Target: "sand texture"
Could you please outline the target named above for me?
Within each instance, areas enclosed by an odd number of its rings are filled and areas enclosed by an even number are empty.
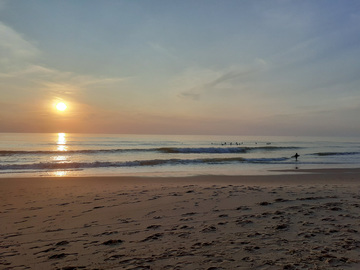
[[[134,177],[7,179],[0,179],[0,221],[0,269],[209,269],[360,269],[360,171],[342,171],[272,176],[208,176],[181,178],[138,178]]]

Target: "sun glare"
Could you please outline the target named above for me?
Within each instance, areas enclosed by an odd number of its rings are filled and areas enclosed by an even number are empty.
[[[66,140],[66,133],[58,133],[57,148],[58,151],[67,151]]]
[[[61,102],[60,102],[56,104],[56,109],[59,111],[65,111],[67,109],[67,105],[65,103]]]

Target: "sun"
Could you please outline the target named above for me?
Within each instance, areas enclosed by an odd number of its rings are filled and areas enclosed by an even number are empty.
[[[60,102],[56,104],[56,109],[59,111],[65,111],[67,109],[67,105],[65,103],[61,102]]]

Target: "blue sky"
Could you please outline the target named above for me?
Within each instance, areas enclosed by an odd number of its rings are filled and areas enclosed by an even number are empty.
[[[360,1],[332,1],[334,0],[222,1],[91,1],[0,0],[0,132],[76,132],[258,135],[301,135],[360,136]],[[60,100],[68,105],[66,112],[57,112],[53,107]]]

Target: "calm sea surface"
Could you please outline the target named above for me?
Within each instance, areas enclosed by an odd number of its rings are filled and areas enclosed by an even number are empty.
[[[101,175],[137,175],[182,176],[206,174],[226,175],[247,174],[270,174],[269,170],[279,169],[336,168],[360,167],[360,138],[274,137],[230,136],[199,136],[121,135],[52,133],[36,134],[0,133],[0,177],[37,176],[78,176]],[[298,161],[291,157],[296,153],[300,155]]]

